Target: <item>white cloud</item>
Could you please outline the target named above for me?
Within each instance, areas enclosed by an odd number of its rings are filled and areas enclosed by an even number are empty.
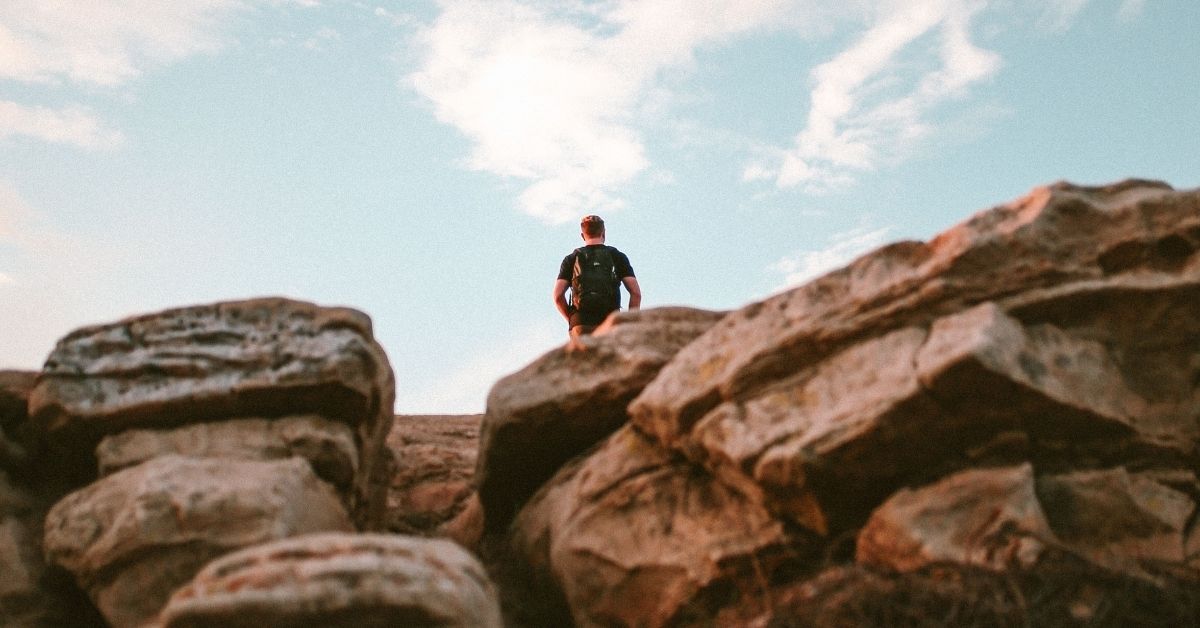
[[[197,52],[216,50],[220,44],[217,26],[221,17],[231,10],[244,6],[239,0],[191,0],[187,2],[162,2],[158,0],[89,0],[85,2],[63,2],[39,0],[7,0],[0,4],[0,79],[42,83],[60,83],[64,81],[80,84],[115,86],[137,77],[149,66],[167,63]]]
[[[1123,0],[1118,10],[1118,18],[1124,20],[1130,20],[1140,16],[1143,11],[1145,4],[1145,0]]]
[[[896,158],[931,131],[925,115],[943,102],[961,97],[969,87],[990,77],[1000,68],[1000,57],[973,44],[970,26],[982,3],[945,0],[925,0],[892,4],[870,28],[847,49],[811,71],[813,86],[806,125],[791,148],[780,150],[774,159],[763,159],[746,166],[744,180],[773,179],[779,188],[803,187],[806,191],[817,193],[853,184],[856,173],[875,169],[883,161]],[[911,67],[921,67],[918,78],[904,80]]]
[[[1037,26],[1045,30],[1056,31],[1066,31],[1089,0],[1046,0],[1043,11],[1037,22]]]
[[[771,270],[784,274],[784,281],[781,289],[802,284],[845,265],[861,255],[880,246],[891,231],[891,226],[873,229],[860,228],[831,236],[827,247],[819,250],[804,250],[785,257],[772,265]]]
[[[433,104],[438,119],[457,128],[474,143],[468,167],[529,182],[520,197],[521,209],[548,222],[563,223],[585,212],[619,208],[623,204],[616,191],[650,166],[637,121],[639,110],[658,87],[657,81],[664,69],[689,66],[697,47],[755,29],[784,27],[826,12],[816,10],[833,2],[789,0],[626,0],[598,3],[549,3],[530,0],[447,0],[436,22],[421,30],[417,41],[423,57],[421,67],[407,78],[413,87]]]
[[[77,106],[60,109],[53,109],[42,107],[28,107],[12,102],[0,100],[0,139],[12,136],[25,136],[49,142],[68,144],[90,149],[109,148],[120,144],[123,140],[122,133],[109,128],[87,109]]]

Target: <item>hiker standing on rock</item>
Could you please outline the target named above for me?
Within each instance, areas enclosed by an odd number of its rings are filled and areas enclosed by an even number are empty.
[[[640,308],[641,290],[627,256],[614,247],[605,245],[605,224],[599,216],[587,215],[581,221],[581,237],[586,245],[575,250],[563,259],[553,291],[554,302],[561,315],[568,321],[571,346],[578,347],[579,336],[590,334],[613,312],[621,309],[620,285],[624,285],[629,294],[629,310]],[[571,290],[570,302],[566,296],[568,286]]]

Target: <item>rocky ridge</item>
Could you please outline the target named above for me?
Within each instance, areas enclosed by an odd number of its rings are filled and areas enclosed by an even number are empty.
[[[1019,625],[1185,625],[1200,613],[1200,191],[1132,179],[1098,188],[1058,183],[977,215],[930,241],[892,243],[810,283],[728,313],[669,307],[615,315],[577,351],[555,349],[494,385],[483,417],[392,417],[392,371],[363,314],[278,298],[176,309],[73,332],[61,340],[41,373],[0,373],[0,565],[0,624],[17,626],[386,625],[628,626]]]

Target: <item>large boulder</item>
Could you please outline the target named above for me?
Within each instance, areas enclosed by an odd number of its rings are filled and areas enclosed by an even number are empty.
[[[386,441],[396,463],[389,490],[387,529],[393,532],[424,536],[447,536],[468,547],[472,546],[482,532],[480,521],[472,521],[479,514],[473,494],[472,484],[479,441],[480,415],[398,415]]]
[[[299,458],[264,462],[166,455],[106,477],[64,498],[51,509],[45,523],[45,550],[48,561],[71,572],[113,626],[140,626],[155,615],[175,589],[187,582],[209,560],[236,549],[310,532],[354,530],[348,516],[332,488],[317,478],[306,461]]]
[[[29,401],[32,423],[62,468],[55,470],[77,487],[95,478],[93,450],[102,437],[137,428],[165,428],[240,417],[276,417],[311,414],[347,424],[356,434],[361,470],[355,481],[355,520],[364,528],[381,526],[386,500],[388,462],[384,440],[391,425],[395,391],[392,370],[380,345],[374,340],[370,319],[359,311],[275,298],[179,308],[78,330],[59,341],[47,360]]]
[[[475,478],[488,530],[503,530],[522,503],[567,461],[608,436],[627,421],[626,406],[658,372],[682,348],[717,322],[725,314],[688,308],[674,307],[616,313],[583,342],[582,350],[554,349],[523,369],[496,382],[489,394],[481,434]]]
[[[306,415],[270,419],[254,418],[229,420],[191,425],[172,429],[136,429],[105,437],[97,447],[96,455],[100,473],[102,477],[160,456],[175,454],[187,457],[262,460],[284,459],[296,456],[306,459],[318,476],[331,484],[348,497],[358,466],[358,454],[353,431],[345,424],[328,420],[316,415]]]
[[[772,583],[781,574],[802,569],[813,560],[802,538],[790,538],[779,520],[765,508],[761,494],[745,493],[726,485],[694,465],[667,452],[627,425],[593,451],[564,467],[526,505],[512,524],[511,544],[530,570],[520,583],[532,590],[527,597],[544,599],[538,617],[524,619],[534,625],[623,626],[710,626],[718,613],[745,623],[765,611]],[[555,617],[547,613],[565,606],[570,617]],[[554,591],[561,592],[561,600],[545,599]]]
[[[1200,338],[1200,191],[1175,191],[1160,182],[1129,181],[1101,188],[1061,184],[1039,189],[1024,199],[983,213],[925,243],[907,242],[887,246],[811,283],[734,312],[680,351],[628,408],[634,424],[662,444],[702,464],[730,482],[763,486],[774,509],[807,528],[832,534],[859,527],[874,508],[902,486],[926,483],[984,462],[1013,464],[1030,459],[1047,471],[1127,465],[1147,469],[1187,468],[1200,441],[1200,399],[1194,391],[1200,370],[1192,348]]]
[[[342,534],[328,533],[303,536],[252,547],[220,557],[201,570],[191,582],[174,594],[154,625],[163,628],[259,628],[263,627],[296,628],[311,626],[342,628],[405,626],[416,628],[500,628],[502,624],[495,591],[478,560],[450,541],[375,534]]]

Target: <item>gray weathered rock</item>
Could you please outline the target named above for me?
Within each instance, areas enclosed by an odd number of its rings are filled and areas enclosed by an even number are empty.
[[[763,610],[772,576],[781,567],[794,567],[813,556],[803,556],[802,542],[787,537],[780,522],[764,507],[761,495],[745,494],[728,487],[686,461],[672,456],[626,425],[593,452],[568,464],[531,499],[512,524],[513,544],[533,569],[532,581],[561,591],[576,625],[666,626],[710,625],[716,609],[737,605],[737,616],[751,616]],[[734,600],[724,597],[732,590],[740,593]]]
[[[282,459],[297,456],[306,459],[318,476],[334,485],[341,492],[348,492],[358,467],[358,455],[353,431],[343,423],[332,422],[315,414],[274,419],[248,418],[197,424],[173,429],[152,430],[146,429],[125,431],[102,439],[96,453],[100,475],[105,476],[160,456],[174,454],[196,458],[225,458],[255,460]]]
[[[52,508],[46,519],[45,548],[47,560],[70,571],[114,627],[138,626],[154,616],[174,590],[188,581],[207,561],[235,549],[310,532],[353,530],[350,520],[332,488],[314,475],[308,463],[300,458],[268,462],[219,459],[199,459],[168,455],[110,475],[64,498]]]
[[[584,342],[584,351],[553,350],[523,369],[498,381],[490,392],[482,427],[476,481],[488,529],[502,530],[525,499],[568,460],[606,437],[627,421],[626,406],[678,351],[718,321],[723,313],[676,307],[617,313]]]
[[[272,298],[188,307],[130,318],[114,323],[77,330],[60,340],[50,355],[29,400],[31,419],[51,448],[51,456],[64,464],[80,463],[60,470],[80,485],[95,477],[91,453],[101,437],[136,428],[165,428],[240,417],[272,417],[313,414],[345,423],[356,431],[361,471],[355,481],[355,520],[365,528],[383,524],[389,463],[384,441],[391,425],[394,400],[394,377],[384,351],[373,338],[370,319],[364,314],[347,308],[328,308],[291,300]]]
[[[328,533],[302,536],[252,547],[221,557],[200,570],[192,582],[173,595],[155,624],[163,628],[242,628],[319,626],[326,627],[398,626],[423,627],[501,628],[502,624],[495,590],[477,560],[450,541],[377,534],[341,534]]]

